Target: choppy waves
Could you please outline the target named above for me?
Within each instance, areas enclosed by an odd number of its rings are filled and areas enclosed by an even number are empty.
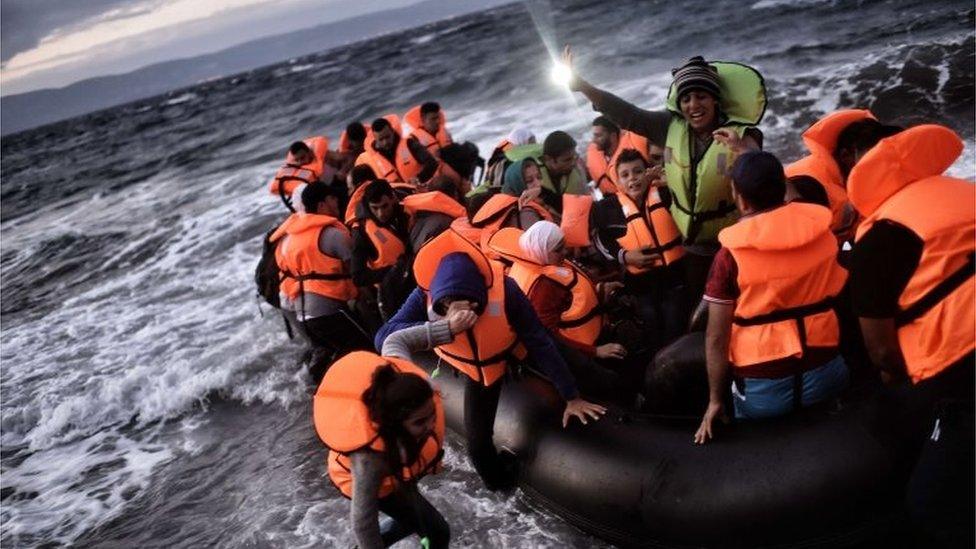
[[[516,125],[532,128],[540,140],[551,130],[564,129],[585,140],[594,114],[587,103],[548,83],[549,55],[525,10],[516,4],[221,79],[2,139],[2,333],[0,385],[3,394],[0,544],[22,546],[55,543],[142,545],[267,545],[304,547],[348,543],[347,508],[323,480],[322,449],[308,425],[308,395],[298,346],[288,344],[276,314],[259,315],[251,279],[262,236],[282,211],[264,187],[289,141],[323,131],[334,138],[348,121],[403,111],[426,98],[442,101],[455,137],[476,142],[485,154]],[[700,6],[627,2],[610,12],[600,3],[577,0],[554,4],[552,36],[576,44],[580,68],[597,83],[649,109],[662,105],[673,65],[693,53],[755,64],[766,76],[771,100],[763,126],[767,148],[789,161],[802,153],[797,135],[817,117],[836,108],[871,107],[882,119],[906,125],[930,120],[952,126],[968,145],[953,174],[974,177],[973,34],[966,5],[952,2],[756,2],[748,9],[702,2]],[[524,546],[588,546],[595,542],[548,515],[528,510],[520,500],[489,494],[481,488],[457,444],[451,443],[447,473],[429,481],[431,499],[447,514],[460,545]],[[714,37],[716,20],[726,20],[750,40]],[[683,17],[692,7],[704,13],[700,21]],[[857,18],[876,22],[852,28]]]

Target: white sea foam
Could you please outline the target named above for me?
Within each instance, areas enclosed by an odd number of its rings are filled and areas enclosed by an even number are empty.
[[[198,99],[198,95],[194,93],[188,92],[179,95],[167,100],[161,104],[165,106],[169,106],[176,105],[192,101]]]

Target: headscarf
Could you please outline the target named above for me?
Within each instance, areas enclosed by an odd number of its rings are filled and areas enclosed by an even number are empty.
[[[523,145],[531,143],[535,143],[536,139],[532,131],[524,127],[516,127],[507,135],[507,141],[514,145]]]
[[[519,197],[527,188],[523,175],[523,170],[526,161],[535,163],[534,159],[526,158],[512,163],[505,171],[503,179],[502,193],[512,196]]]
[[[519,245],[528,260],[544,265],[550,264],[549,258],[560,242],[565,240],[564,234],[561,228],[551,221],[542,220],[535,223],[526,230],[519,238]]]

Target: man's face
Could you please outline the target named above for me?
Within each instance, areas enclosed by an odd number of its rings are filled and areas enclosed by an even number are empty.
[[[646,190],[648,185],[646,178],[641,177],[645,170],[646,166],[642,160],[636,160],[622,163],[617,165],[618,184],[625,194],[633,200],[638,200]]]
[[[380,202],[369,202],[368,206],[372,215],[381,223],[389,223],[393,217],[395,210],[396,202],[394,198],[388,195],[381,197]]]
[[[373,147],[378,151],[388,153],[393,150],[395,139],[393,128],[388,126],[377,132],[374,132],[374,140]]]
[[[714,96],[707,92],[700,90],[694,89],[681,96],[679,100],[679,105],[682,113],[685,119],[693,130],[699,132],[708,130],[714,127],[716,123],[716,115],[717,102]]]
[[[599,150],[605,154],[611,154],[613,153],[611,140],[613,135],[612,133],[602,126],[594,125],[592,128],[593,134],[592,141],[597,148]]]
[[[575,165],[578,156],[575,150],[568,150],[555,157],[544,156],[544,162],[551,176],[556,177],[567,175],[571,172]]]
[[[365,150],[363,141],[358,141],[350,139],[349,138],[348,143],[351,150],[355,155],[361,154]]]
[[[432,135],[436,135],[439,130],[440,124],[440,112],[430,112],[422,115],[422,125],[425,130]]]
[[[664,150],[663,148],[652,143],[649,143],[649,158],[651,166],[659,166],[663,165],[664,161]]]

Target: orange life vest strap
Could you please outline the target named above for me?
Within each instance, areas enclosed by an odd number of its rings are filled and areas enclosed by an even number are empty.
[[[456,360],[476,367],[480,369],[484,367],[501,361],[512,355],[513,350],[520,344],[518,338],[507,348],[493,356],[478,360],[460,356],[449,352],[443,349],[439,349],[440,352]],[[477,355],[477,346],[473,337],[468,337],[472,347],[475,351],[474,355]],[[470,334],[470,330],[466,333]]]
[[[666,209],[662,202],[658,202],[645,209],[646,215],[638,211],[624,218],[626,223],[637,220],[641,220],[648,229],[649,234],[653,235],[657,234],[655,230],[651,225],[649,218],[651,212],[660,209]],[[679,233],[675,238],[668,242],[660,244],[659,246],[644,248],[645,252],[660,254],[679,246],[682,242],[682,238]],[[657,240],[655,235],[654,239]]]
[[[602,304],[595,307],[584,316],[574,320],[566,321],[562,320],[558,321],[558,327],[566,329],[578,327],[584,325],[594,318],[604,313]]]
[[[976,252],[971,252],[968,256],[965,264],[949,276],[944,279],[920,299],[896,315],[895,323],[898,328],[908,324],[921,317],[963,284],[976,274]]]
[[[342,273],[321,273],[313,272],[303,275],[297,275],[283,269],[281,272],[281,278],[291,278],[301,282],[307,280],[342,280],[351,278],[351,275]]]
[[[308,168],[304,168],[300,166],[285,165],[293,170],[287,175],[282,175],[275,178],[278,184],[277,188],[279,196],[283,203],[290,212],[295,213],[296,211],[292,203],[290,196],[286,195],[284,183],[288,181],[299,181],[306,184],[313,182],[314,178],[301,177],[296,174],[303,171],[308,172],[310,176],[314,176],[314,172]]]
[[[751,317],[746,317],[734,316],[733,323],[742,326],[754,326],[763,324],[767,324],[789,320],[797,320],[809,316],[831,310],[836,304],[836,296],[830,296],[818,302],[801,306],[781,309]]]

